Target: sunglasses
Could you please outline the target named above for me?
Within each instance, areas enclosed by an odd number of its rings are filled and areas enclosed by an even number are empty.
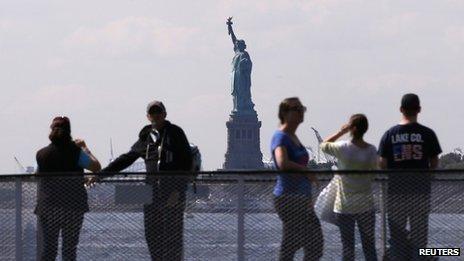
[[[301,105],[297,106],[293,106],[288,108],[287,110],[290,111],[302,112],[306,112],[307,110],[308,109],[304,106]]]

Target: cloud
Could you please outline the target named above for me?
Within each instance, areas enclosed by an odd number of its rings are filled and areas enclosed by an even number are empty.
[[[153,18],[139,16],[137,17],[129,17],[119,20],[110,22],[100,27],[82,27],[78,29],[65,39],[64,44],[68,47],[92,54],[105,54],[113,57],[117,57],[133,55],[148,55],[169,56],[182,54],[188,51],[189,47],[193,44],[192,40],[198,31],[195,27],[178,26]]]
[[[279,12],[302,10],[303,12],[327,11],[330,9],[338,7],[338,6],[348,4],[346,3],[360,2],[360,0],[321,0],[299,1],[273,0],[256,0],[254,1],[245,1],[237,3],[235,1],[231,2],[230,6],[240,6],[249,9],[253,9],[258,12],[262,13]]]
[[[6,40],[9,38],[14,26],[14,24],[12,21],[4,19],[0,19],[0,47],[5,44]]]
[[[0,32],[3,31],[4,31],[8,30],[11,26],[11,22],[7,20],[0,20]]]
[[[84,85],[74,84],[66,84],[64,85],[52,85],[44,86],[30,92],[19,92],[17,97],[14,98],[15,100],[14,104],[6,108],[2,113],[6,115],[22,115],[42,113],[52,113],[59,114],[87,110],[92,110],[92,108],[101,103],[102,97],[105,97],[104,93]]]
[[[389,17],[385,17],[376,27],[375,32],[382,36],[389,38],[403,36],[405,36],[415,30],[415,26],[417,26],[418,14],[411,12],[403,13],[393,16]]]
[[[462,51],[462,47],[464,44],[464,26],[449,26],[445,31],[445,40],[446,44],[450,46],[454,51]]]
[[[350,88],[346,88],[351,93],[356,93],[375,96],[387,92],[392,93],[401,92],[405,90],[415,90],[419,91],[430,90],[438,81],[436,76],[424,74],[400,73],[394,73],[375,75],[354,78],[346,85]]]
[[[184,102],[186,103],[176,103],[174,99],[167,101],[169,107],[168,112],[171,111],[177,115],[177,117],[181,118],[186,121],[191,121],[191,119],[195,118],[195,122],[204,122],[205,124],[211,120],[209,119],[222,119],[227,116],[228,111],[232,106],[232,98],[224,93],[213,93],[208,94],[201,94],[193,95]]]

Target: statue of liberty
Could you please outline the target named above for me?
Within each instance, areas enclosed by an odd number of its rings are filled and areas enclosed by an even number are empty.
[[[228,27],[228,32],[231,37],[232,41],[234,45],[234,49],[235,55],[232,61],[231,84],[231,93],[233,97],[233,113],[254,113],[254,105],[251,99],[251,76],[252,64],[251,59],[247,51],[245,51],[246,45],[244,40],[237,40],[232,28],[232,17],[229,17],[226,23]]]

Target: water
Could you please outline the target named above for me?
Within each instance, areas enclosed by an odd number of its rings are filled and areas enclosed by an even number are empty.
[[[78,249],[78,260],[150,260],[144,237],[143,218],[143,213],[119,212],[103,212],[97,213],[91,212],[86,215]],[[184,241],[185,251],[185,260],[237,260],[237,217],[235,213],[194,213],[185,218]],[[245,254],[247,260],[276,260],[280,246],[281,228],[281,223],[276,214],[272,213],[254,213],[245,215]],[[464,216],[455,214],[432,214],[430,218],[429,247],[459,247],[464,248]],[[0,260],[14,260],[14,213],[10,210],[1,210],[1,219]],[[341,250],[338,227],[322,222],[325,242],[323,260],[340,260]],[[24,260],[35,260],[35,216],[26,210],[23,214],[24,229],[23,238],[24,242],[23,249]],[[359,235],[356,235],[356,254],[357,260],[363,260]],[[379,221],[379,216],[377,216],[377,247],[380,248]],[[299,251],[296,260],[301,260],[303,251]],[[456,260],[452,258],[440,258],[440,260]]]
[[[78,260],[150,260],[144,237],[143,216],[140,205],[130,206],[117,202],[118,194],[113,184],[101,184],[88,191],[91,211],[86,214],[78,248]],[[239,191],[237,183],[209,185],[208,198],[200,200],[190,197],[187,204],[187,212],[192,212],[185,218],[184,241],[185,260],[237,260],[237,196]],[[246,213],[245,218],[245,260],[276,260],[280,246],[281,234],[281,222],[273,210],[272,183],[246,184],[244,196],[245,207],[259,213]],[[432,204],[434,213],[429,216],[429,247],[459,247],[464,249],[464,208],[462,203],[464,183],[452,182],[435,183]],[[0,183],[0,237],[0,260],[15,260],[15,200],[13,191],[16,186],[13,182]],[[32,212],[36,202],[36,185],[32,182],[24,182],[22,186],[22,207],[23,241],[22,252],[25,260],[35,260],[36,244],[36,217]],[[338,227],[322,222],[324,237],[324,260],[340,260],[341,245]],[[356,235],[356,260],[363,260],[359,235]],[[376,232],[377,248],[380,249],[380,215],[376,217]],[[134,191],[121,190],[125,198],[131,199],[141,190],[135,187]],[[376,205],[379,197],[379,187],[374,186]],[[302,260],[302,250],[297,255],[296,260]],[[440,260],[454,260],[457,258],[440,258]],[[320,191],[315,191],[315,196]]]

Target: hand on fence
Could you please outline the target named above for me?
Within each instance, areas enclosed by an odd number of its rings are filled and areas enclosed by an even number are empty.
[[[94,187],[96,183],[100,181],[100,178],[96,176],[92,176],[92,177],[87,178],[85,183],[85,187],[88,188],[88,189]]]

